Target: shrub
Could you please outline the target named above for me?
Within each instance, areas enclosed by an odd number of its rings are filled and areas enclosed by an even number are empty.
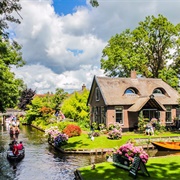
[[[119,130],[115,128],[113,130],[109,131],[108,136],[109,139],[118,139],[122,137],[122,129],[119,129]]]
[[[63,133],[67,134],[69,138],[75,136],[80,136],[81,134],[81,128],[78,126],[73,124],[69,124],[63,131]]]
[[[90,137],[94,136],[92,137],[99,137],[101,135],[99,134],[101,133],[92,131],[88,133],[88,136]]]
[[[98,126],[96,122],[94,122],[93,121],[92,126],[94,130],[98,130]]]
[[[60,133],[60,134],[57,135],[54,140],[54,144],[56,147],[60,147],[65,144],[66,144],[68,140],[68,136],[65,134]]]
[[[78,124],[75,122],[65,121],[61,121],[63,122],[58,122],[57,125],[59,130],[62,131],[69,125],[73,125],[71,124],[76,125]]]
[[[121,124],[117,122],[113,124],[111,122],[109,125],[109,130],[111,130],[115,129],[120,130],[121,128]]]

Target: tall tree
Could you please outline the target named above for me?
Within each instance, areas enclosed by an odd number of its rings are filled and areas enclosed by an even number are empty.
[[[89,94],[89,90],[85,89],[81,92],[77,92],[73,93],[70,97],[64,100],[61,108],[62,112],[66,115],[65,116],[69,118],[74,119],[74,121],[84,123],[84,124],[89,123],[89,107],[86,105],[88,96]]]
[[[0,110],[1,112],[5,112],[6,108],[11,108],[15,107],[18,101],[19,94],[22,89],[23,85],[23,81],[19,79],[15,79],[15,77],[14,75],[7,66],[3,63],[2,62],[1,58],[0,60]]]
[[[53,100],[55,104],[55,109],[56,111],[59,110],[61,103],[62,105],[63,100],[67,98],[68,94],[67,92],[64,92],[64,90],[59,88],[57,88],[55,94],[53,98],[55,100]]]
[[[31,104],[31,102],[33,98],[36,93],[36,91],[31,89],[32,88],[29,89],[27,88],[23,90],[21,94],[21,97],[19,99],[18,107],[23,110],[27,110],[27,108],[28,110],[27,105]]]
[[[23,89],[24,88],[24,84],[22,80],[18,79],[16,79],[14,73],[10,71],[13,64],[17,67],[22,66],[26,63],[25,62],[22,58],[21,47],[18,43],[12,40],[11,41],[7,38],[9,38],[8,30],[7,32],[8,26],[7,22],[11,22],[20,23],[19,19],[14,18],[11,14],[14,12],[17,12],[22,9],[19,3],[18,4],[19,0],[1,0],[0,3],[0,112],[4,112],[6,108],[11,107],[15,107],[17,104],[20,93]]]
[[[167,18],[162,15],[158,15],[158,17],[150,16],[146,17],[144,21],[139,23],[139,26],[132,31],[129,30],[131,29],[127,29],[123,32],[114,36],[108,41],[108,45],[103,49],[103,55],[101,61],[101,66],[105,71],[108,76],[112,76],[125,77],[129,76],[131,70],[135,70],[141,75],[146,77],[157,78],[161,78],[169,84],[174,87],[178,86],[178,76],[180,65],[180,48],[179,50],[180,42],[180,24],[174,25],[170,22],[169,22]]]

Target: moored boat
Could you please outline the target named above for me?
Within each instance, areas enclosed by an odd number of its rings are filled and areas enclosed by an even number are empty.
[[[164,150],[168,151],[166,150],[175,151],[180,151],[180,142],[152,142],[152,143],[157,149],[161,151],[166,151]]]

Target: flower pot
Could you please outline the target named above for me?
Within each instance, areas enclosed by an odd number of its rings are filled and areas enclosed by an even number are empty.
[[[119,154],[113,154],[113,162],[121,164],[128,167],[130,166],[130,162],[127,157],[123,156]]]

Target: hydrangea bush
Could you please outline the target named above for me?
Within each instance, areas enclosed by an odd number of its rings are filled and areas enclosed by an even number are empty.
[[[58,127],[52,127],[46,130],[45,131],[45,135],[48,136],[48,142],[55,143],[53,144],[57,147],[60,147],[65,144],[67,143],[68,139],[68,135],[61,133],[58,129]]]
[[[122,130],[121,129],[119,130],[114,128],[114,130],[113,128],[110,132],[109,130],[108,137],[110,139],[120,139],[122,136]]]
[[[110,139],[120,139],[122,136],[122,129],[120,123],[116,123],[114,124],[109,124],[109,128],[108,137]]]
[[[54,141],[54,145],[57,147],[61,147],[62,145],[66,144],[68,140],[68,136],[65,134],[60,133],[55,137]]]
[[[134,159],[135,156],[139,156],[142,161],[142,162],[147,163],[149,157],[147,153],[144,151],[142,147],[137,147],[135,146],[131,143],[127,143],[123,145],[114,153],[117,154],[118,154],[128,158],[128,160],[132,163]]]

